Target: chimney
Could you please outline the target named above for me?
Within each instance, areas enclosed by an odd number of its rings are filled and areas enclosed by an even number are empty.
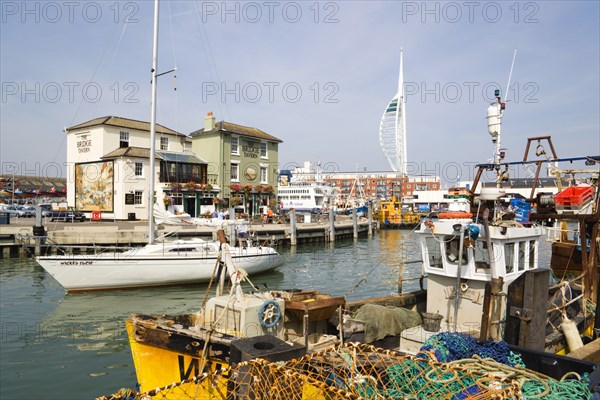
[[[208,112],[207,115],[204,120],[204,131],[209,131],[214,129],[216,120],[212,112]]]

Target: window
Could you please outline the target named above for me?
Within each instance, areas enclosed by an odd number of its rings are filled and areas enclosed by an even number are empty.
[[[506,274],[512,273],[514,270],[514,258],[515,244],[513,243],[506,243],[504,249],[505,254],[505,258]]]
[[[134,194],[134,204],[137,205],[142,205],[143,203],[143,191],[135,191]]]
[[[183,194],[180,192],[172,192],[171,191],[170,196],[172,200],[172,205],[183,205]]]
[[[536,264],[536,257],[537,253],[536,248],[536,242],[535,240],[531,240],[530,242],[529,240],[529,254],[528,269],[532,269],[535,268]]]
[[[431,237],[426,237],[427,256],[428,258],[430,268],[437,268],[442,269],[443,267],[442,263],[441,250],[440,244],[435,238]]]
[[[168,150],[168,145],[169,141],[167,137],[161,137],[160,140],[160,149],[163,150]]]
[[[239,155],[239,138],[234,136],[232,136],[231,139],[231,154],[238,155]]]
[[[232,163],[230,169],[231,181],[239,181],[239,164],[236,163]]]
[[[458,264],[459,252],[460,240],[460,236],[454,236],[453,239],[445,243],[445,252],[447,261],[452,264]],[[463,243],[462,260],[461,265],[467,265],[467,249]]]
[[[267,151],[267,142],[261,142],[260,145],[260,154],[261,158],[268,158]]]
[[[267,168],[266,166],[261,166],[260,169],[260,177],[261,183],[268,183],[268,179]]]
[[[135,166],[134,175],[137,176],[142,176],[143,174],[143,163],[141,162],[135,162]]]
[[[474,247],[474,257],[476,272],[479,273],[485,273],[489,272],[490,266],[488,247],[486,241],[480,240],[475,242]]]
[[[518,271],[523,271],[525,268],[525,258],[526,252],[525,248],[526,246],[526,242],[519,242],[518,251]]]
[[[129,146],[129,132],[124,131],[120,131],[120,143],[119,147],[122,148],[130,147]]]

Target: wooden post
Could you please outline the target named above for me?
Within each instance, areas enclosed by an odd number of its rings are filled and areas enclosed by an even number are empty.
[[[372,236],[373,232],[373,225],[372,212],[372,208],[371,204],[368,204],[368,210],[367,208],[368,216],[368,236]]]
[[[340,305],[338,308],[339,329],[340,345],[344,345],[344,326],[343,322],[344,306]]]
[[[353,230],[353,238],[356,239],[358,238],[358,228],[357,213],[357,209],[358,208],[354,207],[352,212]]]
[[[297,245],[296,224],[296,214],[294,209],[290,209],[290,230],[291,228],[290,235],[290,244],[293,246]]]
[[[548,305],[547,298],[549,282],[549,275],[550,271],[545,269],[535,269],[524,273],[511,283],[508,290],[507,315],[507,321],[504,339],[507,343],[531,349],[543,351],[545,346],[545,340],[546,318]]]
[[[329,238],[330,242],[334,242],[335,240],[335,212],[332,207],[329,211],[329,233],[330,237]]]
[[[309,316],[308,311],[306,311],[303,317],[303,329],[304,341],[306,349],[308,352],[309,344],[309,332],[308,334],[309,326]]]

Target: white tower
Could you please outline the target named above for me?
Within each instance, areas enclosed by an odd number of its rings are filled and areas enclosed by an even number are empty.
[[[379,134],[381,148],[393,171],[406,175],[407,171],[407,151],[405,98],[403,72],[403,52],[401,48],[400,59],[400,65],[398,89],[397,93],[389,103],[384,112],[381,120]]]

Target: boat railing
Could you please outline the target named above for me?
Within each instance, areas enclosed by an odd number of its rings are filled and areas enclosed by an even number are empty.
[[[547,235],[546,242],[575,243],[580,244],[579,230],[575,229],[568,229],[561,227],[547,227],[546,230]]]
[[[91,254],[98,255],[107,252],[115,253],[128,251],[136,248],[130,243],[125,243],[121,245],[101,245],[93,243],[86,245],[77,245],[63,244],[59,243],[47,236],[33,235],[25,233],[15,235],[15,242],[25,249],[29,252],[34,247],[40,245],[48,249],[52,249],[58,254],[66,255],[77,254]],[[37,250],[35,254],[39,254]]]

